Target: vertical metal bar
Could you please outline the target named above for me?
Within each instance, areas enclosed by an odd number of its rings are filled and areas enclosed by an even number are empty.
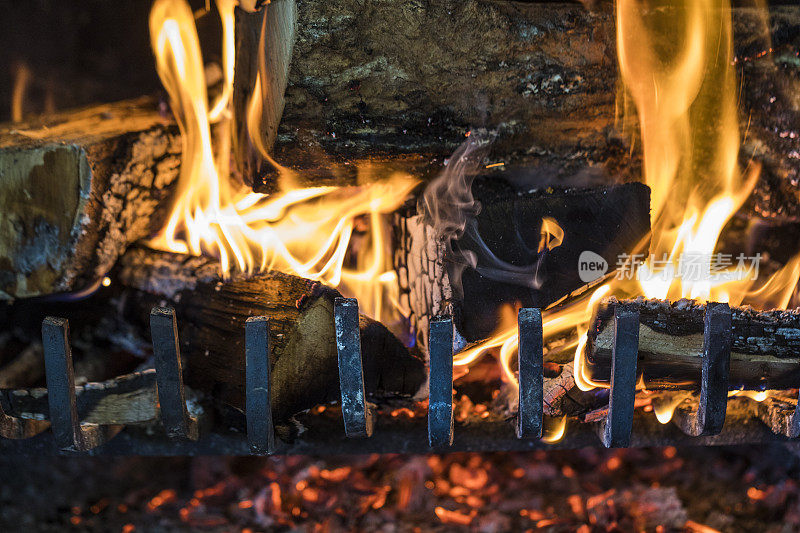
[[[453,323],[451,317],[435,317],[430,321],[429,338],[430,368],[429,381],[429,394],[428,423],[429,445],[433,448],[440,448],[452,445],[453,439],[453,397],[452,393],[453,373]]]
[[[699,408],[693,426],[692,434],[696,436],[703,435],[715,435],[720,433],[723,428],[726,414],[729,383],[730,358],[732,341],[732,316],[730,306],[726,303],[709,302],[706,307],[704,319],[704,334],[701,389]]]
[[[608,414],[603,429],[603,444],[607,447],[626,447],[630,444],[633,422],[639,336],[639,312],[635,307],[618,304],[615,309],[614,322],[614,334],[612,354],[612,365]]]
[[[541,309],[535,308],[524,308],[519,310],[518,317],[518,355],[519,407],[517,421],[517,438],[540,438],[542,434],[543,408],[543,334]]]
[[[270,327],[268,317],[248,317],[245,326],[246,375],[246,405],[247,435],[251,450],[258,454],[270,454],[275,452],[275,441],[270,398],[271,384],[270,349],[269,335]]]
[[[185,438],[196,440],[198,436],[197,420],[189,415],[186,405],[182,374],[182,366],[180,354],[176,320],[174,309],[157,307],[152,309],[150,316],[150,323],[153,349],[154,353],[158,394],[162,421],[168,436]]]
[[[69,325],[67,319],[52,317],[45,317],[42,326],[42,338],[48,394],[48,398],[51,426],[57,446],[62,449],[78,449],[83,447],[82,438],[77,410],[71,349],[69,342]]]
[[[356,299],[344,298],[335,298],[334,317],[342,406],[345,434],[349,437],[371,437],[373,426],[373,418],[366,401],[360,336],[358,303]]]

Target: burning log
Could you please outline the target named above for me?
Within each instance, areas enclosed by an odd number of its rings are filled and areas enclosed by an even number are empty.
[[[479,125],[502,132],[493,149],[493,158],[511,166],[536,166],[560,178],[591,166],[634,179],[640,175],[638,154],[614,130],[617,68],[614,10],[609,2],[593,2],[591,11],[576,3],[431,0],[423,3],[304,0],[274,0],[259,13],[237,13],[236,111],[240,114],[254,88],[260,34],[266,11],[267,27],[264,49],[275,65],[276,82],[267,102],[271,109],[284,109],[260,123],[266,145],[276,139],[273,156],[287,166],[307,166],[309,147],[335,158],[405,152],[445,156],[455,149],[467,131]],[[768,24],[764,24],[762,10],[739,5],[732,10],[736,62],[744,69],[742,99],[748,108],[741,115],[746,155],[764,163],[765,172],[757,190],[757,211],[764,216],[798,217],[796,172],[789,163],[800,145],[797,115],[791,96],[798,93],[794,70],[800,12],[796,5],[771,6]]]
[[[127,287],[137,289],[126,306],[139,323],[146,323],[151,307],[167,303],[176,309],[182,353],[185,357],[186,384],[242,410],[245,404],[245,321],[252,316],[268,316],[270,320],[270,337],[272,372],[272,409],[276,420],[285,421],[294,414],[322,403],[337,401],[341,398],[333,316],[334,302],[339,293],[316,282],[274,271],[255,275],[235,275],[227,280],[220,277],[217,264],[209,259],[176,255],[137,248],[129,251],[120,261],[119,281]],[[382,324],[361,315],[360,322],[365,388],[367,395],[414,395],[426,381],[425,363],[410,353]]]
[[[38,121],[0,126],[0,237],[0,300],[96,287],[130,243],[148,236],[162,224],[157,207],[164,203],[178,174],[180,146],[177,130],[159,114],[153,100],[145,98],[57,114]]]
[[[401,289],[401,304],[412,311],[412,322],[418,332],[426,332],[428,318],[452,310],[459,333],[470,342],[488,337],[497,326],[499,308],[504,305],[520,304],[524,307],[544,307],[615,268],[620,255],[644,245],[649,229],[649,188],[639,183],[584,189],[548,189],[520,192],[497,181],[476,182],[473,188],[474,200],[470,205],[480,205],[480,213],[475,216],[464,213],[463,232],[448,243],[447,235],[437,235],[436,222],[427,215],[399,216],[395,262]],[[554,227],[548,230],[559,234],[548,250],[542,248],[543,229],[546,219]],[[589,280],[579,270],[579,261],[597,261],[597,270]]]
[[[640,317],[638,365],[648,389],[694,389],[699,385],[703,350],[703,319],[706,305],[684,299],[673,303],[641,298],[627,302],[639,309]],[[800,379],[800,312],[792,310],[757,311],[748,307],[734,307],[732,311],[732,345],[729,381],[731,390],[742,388],[752,390],[796,388]],[[608,381],[611,364],[611,349],[613,334],[613,310],[618,301],[611,297],[601,304],[595,316],[585,349],[588,377],[598,381]]]

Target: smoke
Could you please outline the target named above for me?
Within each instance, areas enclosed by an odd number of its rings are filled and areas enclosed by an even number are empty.
[[[472,194],[472,182],[485,169],[484,161],[496,136],[493,132],[479,130],[472,132],[465,142],[456,150],[443,171],[426,189],[418,202],[417,210],[424,223],[432,229],[433,237],[444,246],[449,280],[455,295],[461,297],[463,293],[461,279],[465,269],[470,266],[487,279],[530,288],[540,288],[542,281],[538,274],[541,263],[547,251],[560,243],[561,239],[555,239],[554,244],[541,250],[533,264],[518,266],[504,261],[495,254],[480,235],[477,218],[482,207]]]

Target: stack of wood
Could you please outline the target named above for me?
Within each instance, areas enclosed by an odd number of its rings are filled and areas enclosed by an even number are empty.
[[[269,62],[263,130],[277,160],[303,172],[308,183],[352,184],[364,163],[432,178],[440,172],[447,157],[477,125],[496,131],[497,138],[483,161],[474,193],[483,210],[447,243],[413,207],[397,215],[396,265],[404,304],[412,310],[417,332],[424,335],[427,318],[446,310],[454,312],[460,333],[469,341],[484,338],[494,329],[498,305],[544,306],[583,284],[577,271],[578,256],[588,249],[614,267],[618,255],[639,246],[649,230],[648,190],[639,184],[606,185],[640,175],[637,158],[613,128],[616,85],[613,12],[606,4],[591,12],[582,6],[479,0],[435,0],[430,2],[275,0],[256,13],[237,12],[237,64],[234,101],[239,114],[254,90],[260,55]],[[147,98],[48,116],[38,121],[3,125],[0,134],[0,299],[11,300],[95,289],[116,264],[132,317],[142,317],[155,302],[177,306],[190,384],[238,407],[243,403],[243,320],[256,314],[273,316],[277,388],[303,386],[279,393],[279,417],[337,397],[338,389],[332,337],[331,304],[337,293],[295,277],[272,273],[221,280],[211,262],[127,248],[161,228],[179,171],[181,146],[177,128],[162,105]],[[795,328],[791,316],[752,316],[743,310],[738,316],[747,332],[735,346],[734,383],[749,387],[794,385],[792,338],[773,335],[776,328]],[[681,311],[678,330],[658,331],[660,312],[642,304],[642,340],[645,378],[672,387],[666,374],[688,379],[698,367],[695,349],[698,310]],[[365,360],[375,353],[367,378],[369,390],[411,395],[424,383],[424,365],[381,326],[364,318],[362,336]],[[236,153],[245,180],[260,190],[274,187],[269,175],[256,175],[250,142],[237,122]],[[598,380],[608,371],[607,317],[598,314],[598,326],[587,349]],[[789,31],[800,23],[800,7],[780,7],[771,32],[785,45],[800,33]],[[554,218],[566,234],[563,243],[542,256],[539,247],[543,219]],[[537,287],[496,278],[498,260],[516,271],[537,264]],[[478,257],[454,287],[448,248]],[[752,35],[750,10],[735,10],[737,35]],[[572,187],[566,177],[577,176],[601,181],[605,187]],[[765,136],[777,159],[794,145]],[[777,353],[762,343],[766,337],[786,341],[787,351]],[[771,110],[760,115],[761,133],[770,132]],[[531,190],[530,182],[561,185]]]

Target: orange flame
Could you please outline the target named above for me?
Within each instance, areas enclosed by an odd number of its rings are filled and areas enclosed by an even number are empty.
[[[736,78],[733,67],[731,7],[728,0],[680,0],[666,7],[655,1],[616,0],[618,55],[622,85],[623,111],[637,118],[642,145],[644,181],[652,190],[650,255],[629,279],[612,278],[566,305],[554,305],[543,312],[545,342],[573,330],[566,345],[574,348],[575,383],[582,391],[609,385],[589,379],[583,357],[587,331],[595,306],[604,296],[644,296],[665,299],[691,298],[751,305],[760,308],[787,306],[800,276],[800,253],[759,288],[754,288],[754,265],[741,262],[721,270],[712,262],[722,230],[753,191],[760,169],[754,164],[743,173],[738,168],[739,139]],[[469,364],[488,349],[501,346],[501,362],[508,377],[515,374],[507,366],[517,342],[516,325],[512,323],[478,345],[456,355],[455,364]],[[677,403],[658,411],[659,420],[670,418]],[[693,260],[694,276],[684,276],[686,258]]]
[[[172,108],[182,134],[183,153],[176,199],[165,227],[150,243],[154,247],[178,253],[218,255],[223,275],[235,270],[247,273],[275,269],[347,289],[361,300],[363,311],[380,320],[385,298],[390,298],[395,286],[388,254],[384,215],[398,208],[417,183],[408,176],[397,174],[385,180],[348,188],[332,187],[295,188],[290,185],[298,181],[291,171],[280,166],[282,193],[274,195],[258,194],[230,179],[228,170],[234,54],[233,23],[234,0],[216,0],[223,30],[223,56],[224,90],[211,106],[208,101],[201,50],[192,12],[186,0],[155,0],[150,16],[151,43],[155,53],[158,73],[170,97]],[[358,223],[363,220],[370,226],[362,247],[352,253],[351,246]],[[214,137],[222,142],[212,147],[211,124],[216,122],[223,133]],[[371,178],[369,168],[360,177]],[[345,268],[345,264],[355,263],[355,268]],[[260,112],[251,105],[250,113]]]

